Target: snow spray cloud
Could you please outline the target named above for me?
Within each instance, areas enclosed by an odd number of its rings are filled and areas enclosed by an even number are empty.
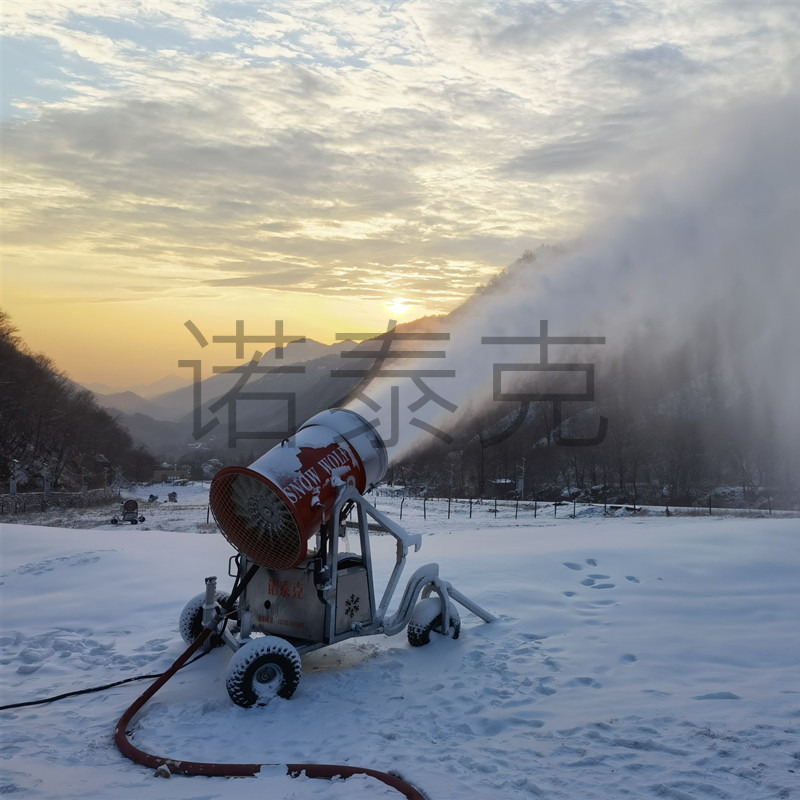
[[[542,349],[538,344],[521,344],[524,338],[537,336],[545,319],[549,336],[603,338],[604,345],[549,349],[548,362],[597,363],[624,355],[633,343],[648,342],[644,357],[652,370],[681,348],[698,351],[713,345],[711,356],[728,392],[751,392],[758,416],[770,419],[786,447],[800,451],[800,164],[795,135],[800,126],[800,97],[789,96],[722,111],[671,136],[669,148],[651,160],[647,170],[579,240],[561,249],[540,253],[528,269],[515,269],[450,317],[438,340],[393,341],[390,352],[428,349],[427,357],[385,362],[377,377],[349,407],[377,422],[395,462],[433,435],[446,440],[478,410],[488,408],[496,397],[497,364],[541,363]],[[490,344],[508,336],[507,344]]]

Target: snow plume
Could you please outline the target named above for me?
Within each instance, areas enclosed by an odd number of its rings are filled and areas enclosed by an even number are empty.
[[[398,459],[431,436],[453,436],[475,410],[500,402],[511,413],[515,403],[493,400],[494,365],[542,363],[540,345],[519,343],[519,338],[537,336],[543,319],[551,337],[605,337],[605,344],[586,344],[577,349],[553,344],[547,355],[550,363],[580,362],[596,364],[598,376],[609,359],[637,358],[644,373],[654,374],[679,350],[714,367],[724,392],[750,396],[755,420],[769,420],[786,446],[800,451],[800,266],[800,159],[797,154],[796,132],[800,127],[800,97],[788,96],[717,112],[676,132],[616,198],[605,197],[606,212],[588,228],[579,241],[523,259],[446,321],[447,341],[394,341],[390,350],[439,350],[441,356],[384,362],[384,370],[417,370],[418,381],[385,375],[366,388],[369,401],[354,400],[349,406],[372,420],[377,418],[393,459]],[[493,344],[486,337],[518,337],[517,343]],[[503,393],[509,391],[510,372],[501,376]],[[437,377],[423,375],[428,369],[447,373]]]

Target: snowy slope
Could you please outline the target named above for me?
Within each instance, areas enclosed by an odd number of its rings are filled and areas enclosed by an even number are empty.
[[[400,773],[433,800],[544,798],[571,800],[578,798],[800,798],[800,642],[796,618],[800,609],[800,521],[792,519],[544,517],[497,515],[476,506],[471,520],[462,506],[448,521],[445,502],[428,503],[423,521],[421,504],[406,500],[402,525],[424,535],[422,551],[410,557],[407,572],[428,561],[439,562],[442,576],[501,619],[488,625],[464,611],[462,636],[455,641],[438,638],[425,648],[410,648],[404,635],[356,639],[307,655],[300,687],[291,700],[277,699],[264,708],[239,709],[227,697],[223,679],[230,651],[222,648],[180,672],[141,713],[132,739],[144,750],[173,758],[282,764],[288,762],[345,763]],[[165,670],[183,650],[176,623],[185,600],[202,591],[204,576],[216,573],[225,588],[230,545],[207,526],[203,490],[179,489],[179,503],[143,505],[145,525],[113,527],[96,509],[85,520],[85,529],[7,524],[2,529],[2,705]],[[112,739],[116,720],[147,685],[145,681],[55,703],[2,713],[2,793],[30,798],[206,798],[210,800],[262,798],[400,798],[395,791],[366,776],[331,782],[285,776],[280,768],[246,779],[172,777],[166,781],[119,755]],[[373,552],[379,585],[393,563],[394,540],[376,535]],[[380,497],[378,508],[398,519],[399,500]]]

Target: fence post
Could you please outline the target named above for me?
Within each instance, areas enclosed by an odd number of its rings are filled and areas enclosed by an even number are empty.
[[[403,510],[403,505],[405,500],[405,496],[401,498],[401,501],[399,515],[399,519],[402,520]]]
[[[538,502],[535,497],[534,504],[534,519],[536,519],[537,515],[537,508]]]
[[[515,506],[515,521],[518,517],[519,499],[517,498]]]
[[[451,499],[452,498],[448,497],[448,508],[447,515],[448,519],[450,519],[451,509]]]
[[[426,514],[426,509],[427,497],[423,497],[423,517],[425,520],[427,519]]]
[[[469,500],[469,517],[471,520],[472,516],[472,509],[473,501],[471,497]]]

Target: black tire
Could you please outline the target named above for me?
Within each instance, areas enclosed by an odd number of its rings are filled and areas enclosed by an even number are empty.
[[[302,667],[300,657],[296,649],[288,642],[278,637],[266,636],[249,642],[240,648],[231,659],[226,676],[226,686],[231,700],[237,705],[247,708],[257,705],[264,705],[277,696],[288,699],[292,696],[300,681]]]
[[[182,639],[187,645],[192,643],[203,630],[202,620],[203,616],[203,605],[205,601],[205,592],[191,599],[185,606],[180,616],[179,623],[179,631]],[[215,647],[221,646],[223,642],[219,636],[213,635],[207,639],[202,648],[205,653]],[[229,600],[229,593],[218,591],[215,596],[216,601],[221,610]]]
[[[432,631],[442,634],[442,600],[437,596],[433,596],[417,602],[407,629],[408,640],[411,646],[418,647],[426,645],[430,642],[430,635]],[[459,639],[461,624],[459,613],[451,603],[450,610],[450,626],[453,630],[451,638]]]

